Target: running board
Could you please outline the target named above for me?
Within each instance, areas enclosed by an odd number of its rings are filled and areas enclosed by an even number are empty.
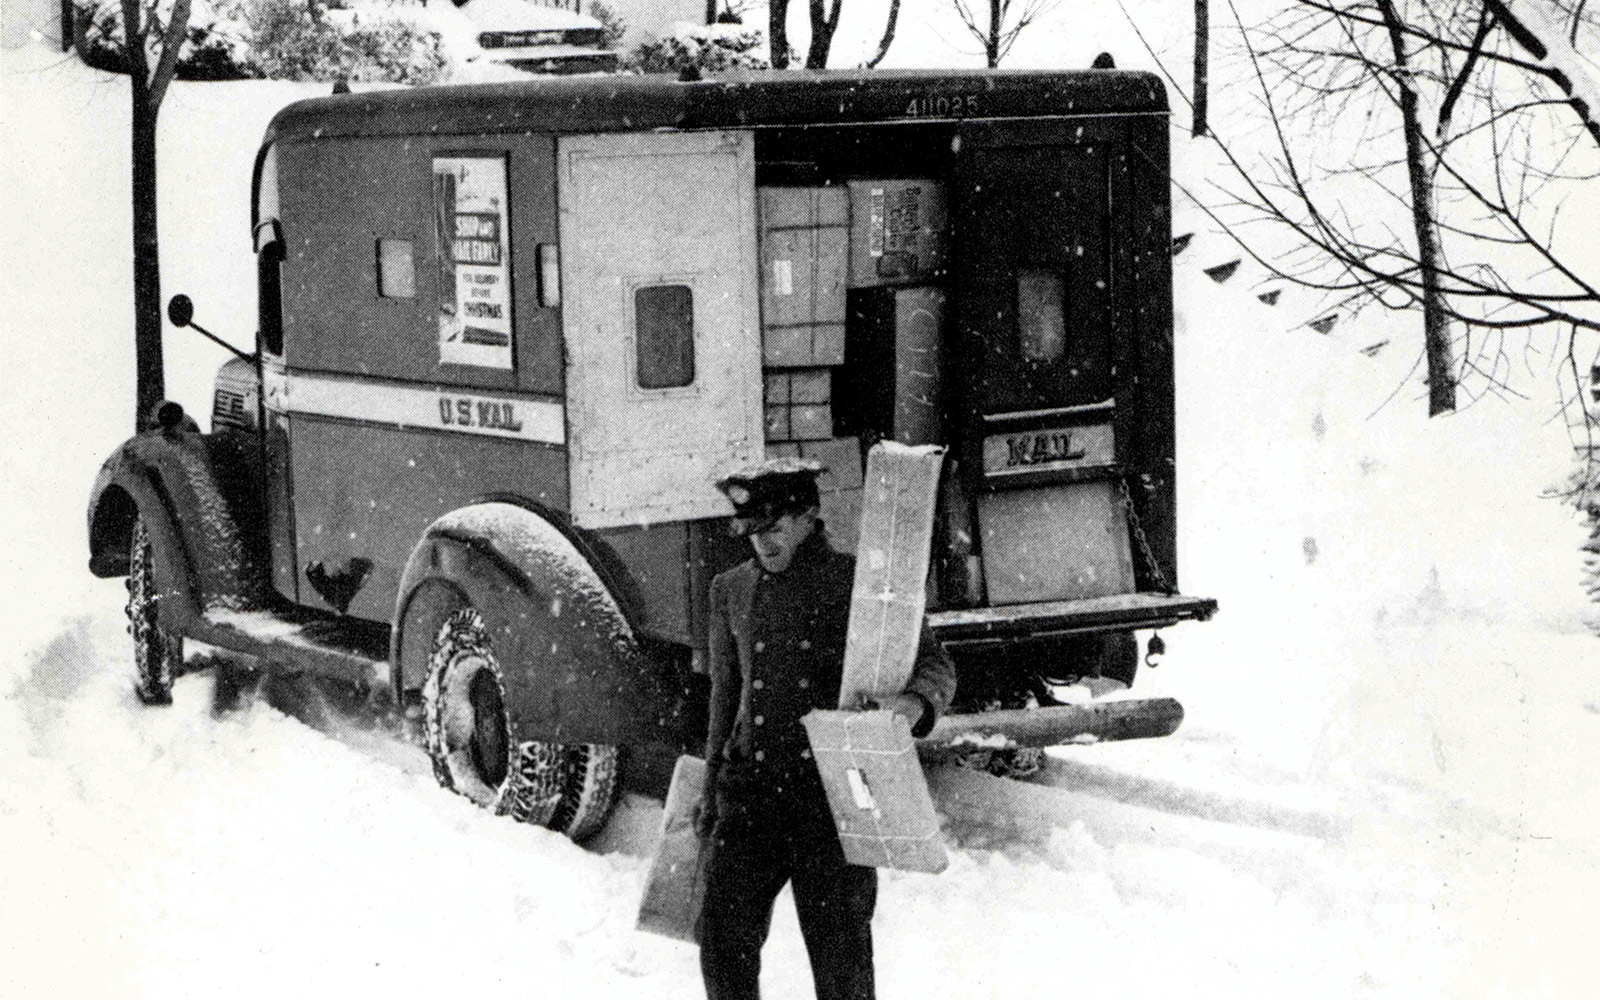
[[[936,637],[946,644],[973,645],[999,644],[1012,639],[1035,636],[1161,628],[1186,620],[1206,621],[1217,612],[1216,599],[1147,593],[1132,593],[1093,598],[942,611],[927,614],[927,622]]]
[[[968,746],[998,749],[1014,747],[1046,747],[1069,743],[1095,742],[1165,737],[1177,731],[1185,714],[1179,701],[1169,698],[1127,699],[1069,705],[942,716],[927,736],[917,742],[920,751],[936,752]]]
[[[198,641],[260,659],[267,670],[286,673],[309,673],[347,683],[365,691],[392,690],[392,671],[387,661],[389,628],[380,624],[298,610],[285,615],[262,609],[238,610],[213,608],[183,627],[184,634]]]

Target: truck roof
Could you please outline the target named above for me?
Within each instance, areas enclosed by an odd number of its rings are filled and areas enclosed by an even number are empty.
[[[1164,87],[1153,73],[1120,70],[1012,71],[851,70],[739,73],[685,83],[669,75],[533,79],[523,82],[399,89],[339,95],[296,102],[280,111],[269,125],[265,141],[302,141],[340,137],[616,132],[661,129],[701,129],[1048,116],[1159,113],[1168,111]]]

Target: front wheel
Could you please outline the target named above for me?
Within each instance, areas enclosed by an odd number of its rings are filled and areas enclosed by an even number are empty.
[[[165,630],[159,625],[158,612],[161,598],[155,577],[153,544],[144,518],[136,517],[133,527],[130,545],[129,574],[126,582],[128,599],[125,611],[129,620],[128,630],[132,640],[136,695],[146,705],[171,704],[173,683],[183,664],[183,640],[181,635]]]
[[[468,607],[451,615],[441,626],[433,644],[423,698],[427,749],[440,784],[495,812],[559,831],[579,841],[600,830],[618,794],[618,748],[599,744],[565,744],[517,739],[510,726],[504,682],[484,621],[477,611]]]

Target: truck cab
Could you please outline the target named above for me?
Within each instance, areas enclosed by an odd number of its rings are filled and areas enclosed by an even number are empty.
[[[1167,106],[1161,84],[1147,73],[1096,71],[776,73],[697,81],[606,77],[340,95],[290,105],[269,126],[252,184],[259,328],[256,359],[230,362],[219,377],[209,438],[231,442],[220,497],[239,525],[245,576],[228,603],[174,567],[193,599],[160,614],[167,631],[224,640],[251,632],[250,612],[297,623],[324,661],[358,662],[402,704],[427,694],[446,627],[469,607],[494,645],[510,745],[694,747],[702,736],[707,593],[712,576],[748,557],[714,479],[765,456],[790,455],[823,462],[823,518],[835,546],[855,549],[865,453],[880,440],[948,449],[936,510],[928,620],[961,669],[960,706],[968,711],[1038,705],[1050,682],[1091,676],[1131,685],[1139,655],[1133,632],[1211,616],[1216,603],[1177,592]],[[116,552],[129,532],[98,498],[121,481],[109,462],[90,517],[97,572],[130,572]],[[174,545],[193,551],[192,511],[167,510]]]

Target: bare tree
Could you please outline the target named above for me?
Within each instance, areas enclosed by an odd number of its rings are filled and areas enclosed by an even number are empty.
[[[1241,25],[1233,58],[1253,79],[1269,126],[1217,137],[1233,175],[1218,186],[1221,198],[1195,193],[1261,264],[1277,276],[1329,293],[1349,311],[1370,306],[1422,312],[1431,414],[1452,408],[1454,388],[1466,388],[1468,399],[1513,393],[1514,363],[1537,337],[1563,342],[1576,372],[1579,339],[1600,335],[1600,280],[1583,245],[1588,234],[1564,231],[1561,205],[1579,178],[1600,176],[1600,150],[1548,71],[1502,29],[1495,0],[1301,0],[1257,24]],[[1403,212],[1410,226],[1393,226]]]
[[[123,51],[130,80],[131,104],[131,177],[136,379],[135,429],[142,427],[165,394],[162,348],[162,315],[157,202],[157,125],[159,110],[176,69],[180,46],[185,39],[191,0],[173,0],[169,10],[154,0],[121,0]]]
[[[1021,33],[1058,5],[1059,0],[949,0],[969,34],[982,45],[987,67],[996,68],[1008,53]]]
[[[832,42],[841,14],[843,0],[809,0],[809,8],[811,35],[806,61],[806,68],[819,69],[826,68],[828,58]]]
[[[874,68],[880,64],[887,54],[895,37],[901,5],[901,0],[891,0],[891,5],[887,15],[885,30],[881,38],[874,55],[864,63],[864,68]]]
[[[769,18],[768,29],[770,56],[770,64],[774,70],[786,69],[789,64],[790,48],[788,38],[787,22],[789,9],[789,0],[769,0],[768,9]]]

